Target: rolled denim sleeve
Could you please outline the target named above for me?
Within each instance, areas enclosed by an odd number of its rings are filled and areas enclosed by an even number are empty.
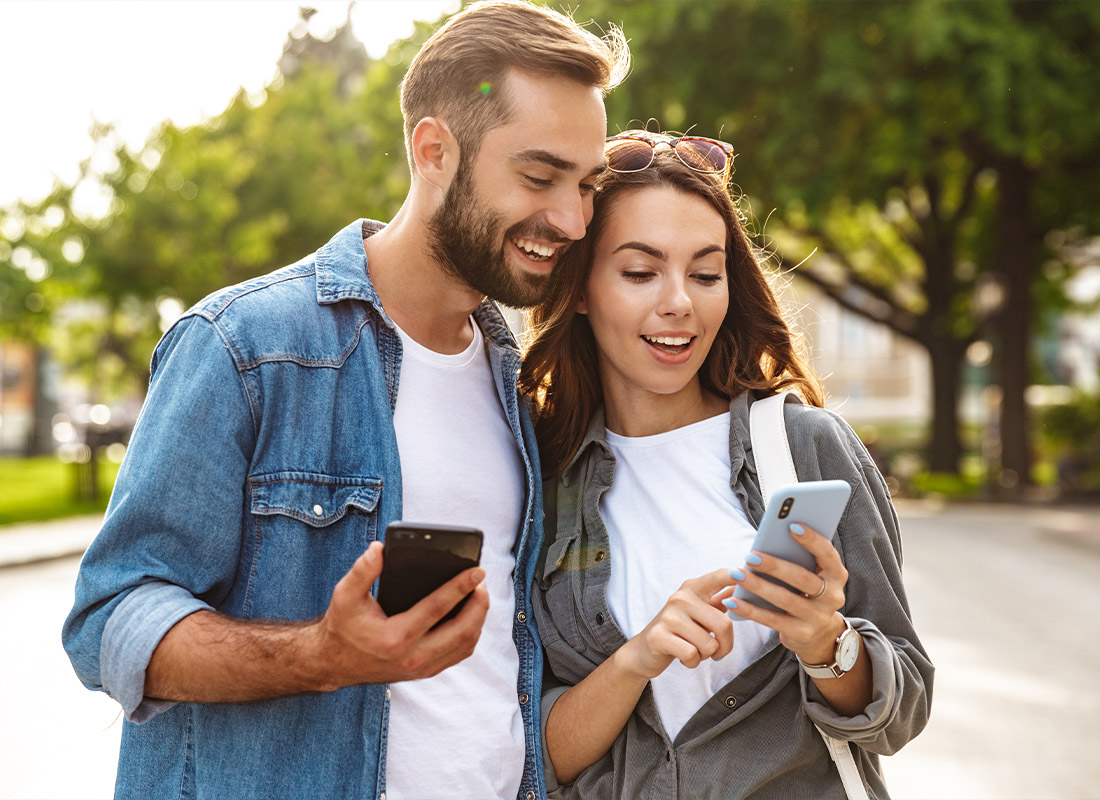
[[[105,691],[121,704],[128,718],[139,723],[171,705],[143,698],[146,667],[156,646],[171,627],[193,611],[221,606],[230,591],[239,563],[248,465],[255,440],[252,404],[226,342],[218,328],[204,317],[187,316],[165,335],[154,354],[149,391],[117,480],[102,528],[85,555],[77,578],[75,602],[62,630],[62,641],[79,678],[89,688]]]

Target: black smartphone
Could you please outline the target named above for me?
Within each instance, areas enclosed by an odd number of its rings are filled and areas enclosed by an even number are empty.
[[[383,567],[378,588],[378,601],[388,617],[406,611],[427,595],[463,571],[479,564],[484,533],[476,528],[396,521],[389,524],[386,529],[383,553]],[[464,597],[440,622],[453,618],[465,603]]]

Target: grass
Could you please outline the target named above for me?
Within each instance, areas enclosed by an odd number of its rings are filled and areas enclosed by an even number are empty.
[[[105,510],[119,466],[105,459],[98,461],[98,472],[100,498],[98,502],[79,501],[75,495],[76,465],[66,464],[51,456],[29,458],[0,458],[0,526],[20,522],[46,520]]]

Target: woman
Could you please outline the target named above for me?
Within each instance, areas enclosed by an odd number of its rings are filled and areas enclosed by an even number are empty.
[[[549,788],[579,798],[845,797],[841,780],[815,727],[852,744],[864,783],[875,798],[887,796],[877,757],[893,753],[921,730],[927,720],[933,669],[913,629],[901,581],[898,524],[883,480],[852,430],[823,406],[820,384],[802,361],[726,187],[732,167],[732,146],[714,140],[630,131],[607,140],[609,170],[601,180],[588,236],[560,263],[548,300],[532,314],[533,336],[520,380],[539,408],[537,426],[546,480],[546,542],[537,574],[535,612],[550,666],[542,702]],[[787,405],[786,426],[799,479],[845,479],[853,492],[833,544],[811,529],[792,525],[792,536],[816,558],[816,573],[750,550],[763,508],[748,431],[748,411],[754,399],[788,388],[808,403]],[[738,583],[786,612],[771,611],[730,596]],[[851,654],[853,636],[859,641],[855,663],[836,664],[840,639]],[[768,582],[750,568],[785,580],[794,590]]]

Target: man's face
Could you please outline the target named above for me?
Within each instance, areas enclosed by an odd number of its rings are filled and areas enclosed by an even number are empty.
[[[513,71],[507,77],[512,112],[510,121],[485,133],[476,157],[462,161],[442,203],[428,223],[436,255],[443,268],[472,288],[511,307],[529,307],[543,298],[551,272],[565,246],[582,237],[592,214],[593,180],[604,167],[603,144],[606,132],[606,118],[599,90],[568,79],[537,77]]]

